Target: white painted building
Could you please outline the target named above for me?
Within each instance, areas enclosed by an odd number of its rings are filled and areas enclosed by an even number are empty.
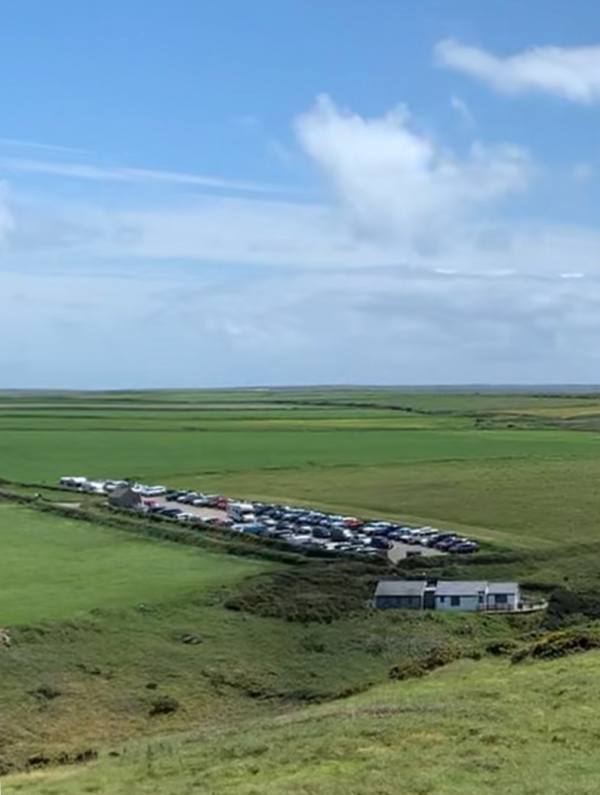
[[[380,580],[375,595],[375,606],[382,609],[396,608],[401,609],[431,609],[461,612],[470,612],[504,610],[518,610],[521,600],[520,589],[518,583],[512,582],[427,580]]]
[[[518,609],[521,598],[519,584],[512,582],[490,582],[488,585],[487,598],[487,610],[505,610],[509,609],[513,610]]]
[[[487,605],[487,595],[488,583],[484,581],[439,581],[435,588],[435,606],[437,610],[460,611],[476,611],[485,609]]]

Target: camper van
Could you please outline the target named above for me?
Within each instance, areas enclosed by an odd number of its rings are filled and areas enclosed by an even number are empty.
[[[244,502],[230,502],[227,507],[227,515],[236,522],[247,523],[256,523],[256,518],[254,510],[254,506],[250,503]]]
[[[88,478],[81,476],[65,476],[60,478],[59,485],[62,487],[74,489],[79,490],[83,490],[85,486],[88,482]]]

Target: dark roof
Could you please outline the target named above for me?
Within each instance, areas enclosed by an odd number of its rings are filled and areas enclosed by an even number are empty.
[[[491,594],[504,594],[517,593],[519,590],[519,584],[515,582],[490,582],[488,585],[488,592]]]
[[[141,498],[140,495],[133,491],[129,485],[122,485],[115,488],[109,495],[109,501],[116,501],[126,499],[132,502],[141,502]]]
[[[128,493],[132,488],[128,485],[119,485],[111,492],[111,496],[115,497],[119,497],[123,496]]]
[[[486,592],[488,584],[487,581],[438,581],[436,589],[436,596],[475,596],[482,591]]]
[[[407,596],[415,596],[422,597],[426,584],[426,580],[379,580],[374,597],[383,597],[388,596],[392,597]]]

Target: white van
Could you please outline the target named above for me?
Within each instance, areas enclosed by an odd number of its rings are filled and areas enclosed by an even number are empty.
[[[236,522],[247,523],[252,523],[256,522],[256,517],[254,511],[254,507],[251,503],[243,502],[229,502],[227,509],[228,516]]]

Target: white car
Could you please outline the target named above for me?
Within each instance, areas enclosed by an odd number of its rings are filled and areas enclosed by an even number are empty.
[[[177,521],[184,522],[190,522],[201,519],[197,515],[192,513],[186,512],[182,512],[176,517]]]

